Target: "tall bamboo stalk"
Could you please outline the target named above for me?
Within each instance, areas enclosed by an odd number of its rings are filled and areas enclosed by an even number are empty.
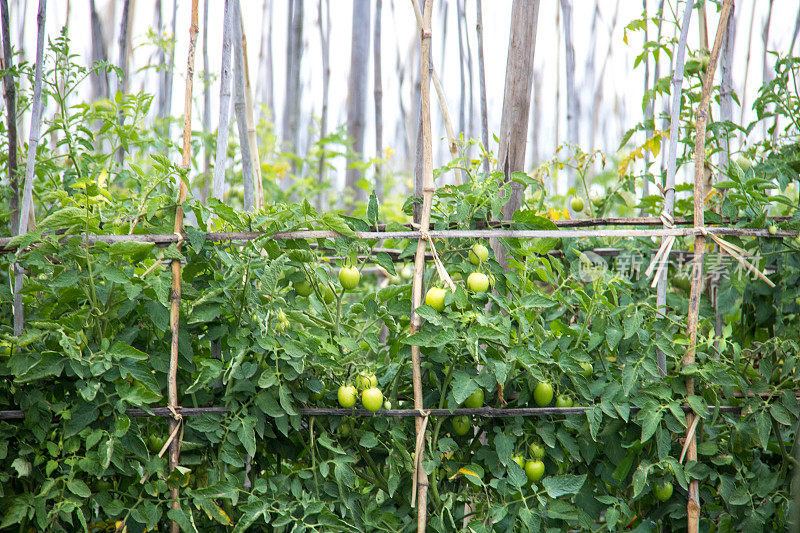
[[[13,65],[13,59],[10,36],[10,22],[8,0],[0,0],[0,13],[2,29],[3,49],[3,68],[8,69],[4,77],[8,147],[8,171],[11,194],[9,201],[9,209],[11,213],[11,232],[12,236],[18,235],[20,218],[19,205],[19,181],[17,173],[18,156],[17,152],[16,101],[16,91],[14,78],[11,69]]]
[[[476,30],[478,42],[478,55],[480,95],[481,121],[481,134],[482,142],[486,151],[489,151],[488,120],[486,97],[485,68],[483,34],[482,13],[482,0],[477,0],[477,19]],[[484,173],[488,176],[490,170],[488,157],[483,157],[483,163]]]
[[[171,343],[170,361],[168,379],[168,406],[174,410],[178,407],[177,372],[178,367],[179,327],[179,315],[181,296],[181,261],[176,259],[172,261],[172,283],[170,317]],[[191,133],[192,99],[195,51],[198,29],[198,0],[192,0],[189,44],[185,88],[182,157],[182,168],[188,172],[191,167]],[[183,179],[179,182],[179,201],[176,211],[174,227],[174,232],[180,235],[183,231],[183,221],[184,215],[182,204],[186,201],[187,193],[187,187]],[[178,465],[181,443],[179,438],[175,438],[170,445],[169,460],[170,470],[174,470]],[[177,487],[170,490],[171,505],[172,509],[180,509],[180,502]],[[180,422],[177,416],[170,419],[170,430],[171,434],[175,433]],[[177,522],[171,521],[170,528],[172,533],[178,533],[179,529]]]
[[[560,0],[561,11],[563,16],[565,43],[566,92],[567,104],[567,135],[568,141],[572,146],[577,146],[579,142],[578,123],[578,106],[577,95],[575,89],[575,58],[572,27],[572,6],[570,0]],[[567,178],[567,189],[573,189],[576,185],[576,174],[574,168],[568,167],[566,172]]]
[[[713,81],[718,57],[730,14],[733,0],[725,0],[707,70],[704,76],[700,102],[695,117],[694,176],[694,228],[704,227],[704,182],[706,125]],[[689,346],[682,362],[683,367],[693,364],[695,360],[700,301],[703,288],[703,259],[705,248],[705,235],[699,234],[695,236],[692,278],[687,324]],[[697,533],[699,529],[700,506],[699,501],[699,482],[693,479],[689,484],[687,508],[687,524],[689,533]],[[687,461],[697,461],[696,432],[692,432],[689,442],[686,457]],[[687,397],[694,393],[694,379],[690,377],[686,381],[686,393]],[[687,428],[691,428],[697,414],[691,412],[686,415]]]
[[[234,10],[232,25],[233,31],[233,43],[235,64],[234,75],[234,98],[233,102],[239,136],[240,148],[242,161],[243,197],[245,211],[252,211],[254,207],[253,174],[251,148],[248,133],[246,113],[244,58],[242,47],[241,13],[239,0],[234,0],[233,10]]]
[[[465,67],[465,52],[462,34],[466,32],[466,22],[464,14],[464,6],[462,0],[456,0],[457,23],[459,54],[460,93],[459,102],[459,132],[464,134],[466,126],[466,108],[465,110],[466,98]],[[444,61],[440,64],[444,65]]]
[[[604,79],[609,60],[612,56],[613,46],[615,42],[613,35],[617,25],[618,20],[620,0],[617,0],[613,17],[609,32],[609,41],[600,70],[599,75],[594,83],[594,87],[592,91],[593,97],[591,127],[590,125],[589,147],[595,149],[595,141],[600,107],[603,100],[604,90]]]
[[[220,115],[217,133],[216,150],[216,157],[214,167],[213,185],[212,192],[213,197],[219,200],[223,198],[229,123],[230,117],[231,85],[231,65],[233,22],[233,7],[230,0],[225,0],[223,27],[222,59],[220,83],[220,100],[219,109]]]
[[[92,41],[91,46],[91,56],[92,62],[107,61],[108,57],[103,34],[102,24],[96,8],[95,0],[90,0],[90,17]],[[108,74],[105,70],[101,70],[92,75],[93,99],[106,98],[109,96]]]
[[[27,233],[33,205],[33,182],[35,174],[36,155],[40,137],[41,120],[43,109],[42,97],[43,75],[43,50],[45,38],[46,6],[48,0],[39,0],[37,16],[37,42],[33,99],[31,109],[31,122],[26,167],[26,173],[18,226],[18,234],[22,235]],[[15,275],[14,286],[14,331],[17,336],[21,335],[24,327],[24,306],[21,299],[21,293],[24,275],[22,269],[15,263],[14,268]]]
[[[352,15],[352,32],[350,66],[348,81],[347,106],[347,134],[353,150],[348,152],[345,175],[345,207],[348,211],[352,211],[358,202],[364,200],[364,190],[357,184],[363,176],[363,172],[355,163],[361,160],[364,147],[366,117],[367,83],[370,33],[363,28],[369,28],[370,20],[370,0],[354,0]]]
[[[322,57],[323,70],[322,75],[322,106],[320,122],[320,139],[324,139],[327,135],[328,110],[330,75],[330,44],[329,39],[331,27],[330,6],[330,0],[320,0],[318,2],[318,12]],[[325,143],[321,143],[320,148],[320,156],[317,171],[317,179],[320,190],[317,200],[317,208],[321,211],[324,207],[324,195],[322,191],[322,186],[324,182],[325,174],[326,147]],[[325,2],[325,15],[323,19],[323,11],[322,7],[323,1]]]
[[[240,30],[243,61],[243,66],[245,81],[244,87],[245,93],[247,130],[252,162],[251,164],[254,195],[255,209],[263,209],[264,205],[263,186],[261,172],[260,156],[258,145],[257,133],[255,123],[255,114],[253,98],[253,90],[250,77],[246,35],[244,31],[243,20],[241,16],[241,10],[239,18],[236,22],[239,26]]]
[[[283,117],[283,143],[285,151],[292,152],[298,150],[299,139],[300,97],[302,89],[300,82],[300,70],[302,58],[302,48],[304,13],[304,0],[290,0],[289,17],[288,21],[289,27],[289,33],[287,41],[287,71],[284,112]],[[291,174],[287,172],[281,180],[281,189],[287,192],[292,184],[292,175],[296,169],[295,159],[291,157],[290,164],[292,170]]]
[[[129,35],[130,31],[131,7],[132,0],[124,0],[118,43],[118,66],[120,70],[120,74],[117,79],[117,91],[123,94],[127,93],[129,77],[128,52]],[[118,164],[122,165],[125,153],[125,149],[121,145],[117,150],[115,157]],[[121,108],[118,113],[118,122],[121,127],[123,125],[125,116]]]
[[[381,36],[382,0],[376,0],[376,9],[374,18],[373,39],[373,56],[374,64],[373,68],[374,78],[374,87],[373,91],[375,112],[375,128],[376,158],[381,159],[383,150],[383,118],[382,101],[383,91],[382,87],[381,50]],[[381,171],[381,166],[379,163],[375,165],[375,190],[378,201],[382,203],[384,196],[384,188],[383,177]]]
[[[467,78],[469,89],[469,96],[467,108],[467,129],[464,136],[468,139],[474,137],[474,92],[473,59],[467,24],[467,20],[466,1],[462,7],[462,11],[464,15],[464,38],[467,55],[466,59],[467,73]],[[468,145],[466,148],[468,154],[470,149]],[[441,67],[444,68],[444,63]]]
[[[771,18],[773,11],[774,0],[769,0],[769,3],[767,16],[762,33],[763,46],[762,67],[762,86],[771,81],[773,77],[773,73],[768,61],[768,57],[769,38],[771,26]],[[763,137],[765,141],[768,133],[768,120],[762,120]],[[778,115],[775,116],[776,122],[772,137],[774,142],[777,131],[777,123]]]
[[[208,27],[209,23],[208,10],[209,0],[203,0],[203,9],[204,13],[203,18],[202,50],[203,62],[203,107],[202,122],[204,137],[203,149],[204,159],[204,165],[203,169],[204,175],[201,197],[204,204],[208,196],[208,190],[211,179],[211,150],[209,146],[208,139],[211,129],[211,106],[210,89],[211,81],[209,69],[208,42]]]
[[[685,4],[680,36],[675,57],[675,66],[672,70],[672,104],[670,116],[670,130],[669,145],[667,157],[667,168],[666,185],[664,189],[664,203],[663,212],[671,217],[674,213],[675,181],[677,158],[677,145],[680,134],[680,106],[686,48],[694,0],[688,0]],[[667,277],[667,269],[662,269],[657,284],[657,307],[663,315],[666,303]],[[657,350],[657,365],[661,376],[666,376],[666,356],[661,350]]]
[[[749,71],[752,47],[752,43],[755,17],[755,11],[756,3],[751,3],[750,22],[748,33],[748,40],[746,48],[746,56],[742,90],[740,101],[740,124],[744,124],[744,118],[747,107],[746,103],[747,93],[747,83],[749,76]]]
[[[420,231],[427,231],[430,223],[431,209],[434,190],[431,129],[430,94],[430,80],[429,71],[431,40],[431,21],[433,0],[426,0],[420,33],[421,65],[421,102],[420,111],[422,130],[423,160],[423,202],[420,223]],[[422,319],[414,312],[422,303],[426,244],[426,239],[420,237],[417,244],[412,292],[412,315],[410,329],[412,334],[419,330]],[[417,531],[422,533],[426,532],[428,476],[422,465],[422,456],[415,457],[416,466],[415,471],[417,491],[416,497],[417,515]],[[412,375],[415,409],[421,412],[424,409],[420,360],[420,347],[412,345]],[[417,442],[424,438],[424,419],[416,416],[415,423]],[[416,452],[424,454],[424,446]]]
[[[649,184],[650,180],[647,174],[650,167],[650,155],[649,151],[645,151],[643,160],[645,172],[643,176],[642,193],[642,199],[646,198],[649,194]],[[651,125],[653,118],[653,98],[647,104],[645,110],[645,138],[648,139],[653,136],[653,128]],[[645,58],[644,89],[645,95],[650,89],[650,59],[647,55]],[[647,0],[643,0],[643,10],[645,18],[644,33],[644,44],[648,43],[649,39],[648,32],[649,21],[647,15]],[[644,206],[640,211],[640,215],[644,216],[645,212]],[[591,144],[590,148],[595,148]]]
[[[269,111],[270,120],[275,121],[275,116],[273,88],[273,71],[272,38],[273,4],[272,0],[264,0],[262,11],[262,29],[259,56],[259,66],[257,80],[256,79],[258,99],[261,103],[266,105]]]

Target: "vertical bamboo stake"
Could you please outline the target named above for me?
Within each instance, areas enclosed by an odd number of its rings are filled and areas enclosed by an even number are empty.
[[[431,20],[433,0],[426,0],[424,8],[424,13],[420,32],[421,54],[421,102],[420,113],[422,129],[423,159],[423,203],[420,224],[420,231],[428,232],[434,188],[432,156],[429,65],[430,61]],[[422,304],[422,289],[424,278],[426,239],[420,238],[417,245],[412,292],[412,315],[410,329],[412,334],[418,331],[420,326],[420,318],[414,311]],[[426,529],[428,476],[422,465],[423,448],[417,448],[415,479],[417,488],[416,499],[418,532],[424,533]],[[420,347],[412,345],[412,373],[415,409],[421,412],[424,409],[420,363]],[[415,422],[417,441],[424,440],[424,418],[416,417]]]
[[[95,0],[90,0],[91,41],[91,56],[92,62],[107,61],[107,53],[103,36],[102,24],[96,8]],[[105,70],[96,72],[91,78],[93,90],[93,99],[107,98],[109,94],[108,77],[108,73]]]
[[[206,202],[211,179],[211,152],[207,138],[210,133],[211,125],[211,110],[210,87],[211,82],[209,72],[208,39],[208,26],[209,22],[208,13],[208,6],[209,0],[203,0],[204,10],[202,44],[203,68],[203,107],[202,122],[204,138],[203,148],[204,160],[204,176],[202,190],[201,194],[203,203]]]
[[[262,30],[259,54],[259,67],[256,80],[257,84],[256,89],[258,92],[260,102],[266,105],[269,110],[270,116],[270,120],[274,122],[276,114],[274,108],[273,83],[272,39],[273,4],[271,0],[264,0],[262,11]]]
[[[567,116],[567,132],[568,142],[574,146],[577,146],[579,142],[578,123],[578,106],[577,97],[574,80],[575,76],[575,57],[573,40],[572,19],[572,8],[570,0],[560,0],[561,10],[563,16],[565,40],[566,80]],[[576,187],[576,174],[573,168],[567,168],[567,186],[568,190]]]
[[[662,212],[668,217],[672,217],[674,210],[675,180],[677,157],[677,144],[680,134],[679,129],[680,105],[686,47],[694,0],[687,0],[684,11],[679,42],[678,42],[672,81],[672,104],[670,118],[670,134],[667,158],[667,168],[666,185],[664,189],[664,207]],[[662,269],[657,284],[657,309],[663,314],[666,303],[667,275],[667,269]],[[657,350],[657,365],[661,376],[666,376],[666,357],[662,351]]]
[[[733,83],[732,78],[733,56],[736,29],[735,6],[732,5],[727,27],[725,33],[722,54],[720,60],[721,73],[720,94],[720,119],[724,121],[733,121]],[[719,154],[719,168],[722,175],[727,174],[729,165],[731,148],[730,144],[731,136],[727,130],[723,130],[721,145],[722,149]],[[724,324],[724,318],[717,306],[719,281],[715,276],[712,280],[712,294],[715,311],[715,334],[718,339],[722,336]]]
[[[255,117],[253,97],[253,92],[249,70],[246,36],[244,32],[243,21],[241,13],[237,22],[240,28],[243,60],[243,67],[245,79],[246,120],[252,163],[252,175],[254,191],[255,208],[258,210],[264,208],[263,187],[261,173],[260,156],[254,117]]]
[[[649,179],[647,174],[650,164],[650,155],[649,151],[644,151],[644,164],[645,174],[643,175],[642,198],[646,198],[649,194]],[[653,118],[653,101],[648,102],[645,111],[645,138],[648,139],[653,135],[653,129],[650,125]],[[650,61],[649,56],[645,56],[644,91],[645,95],[649,91],[650,87]],[[648,29],[649,21],[647,15],[647,0],[643,0],[643,10],[645,18],[644,31],[644,41],[645,45],[649,42]],[[640,212],[640,216],[646,216],[644,207]],[[590,144],[589,148],[594,149],[594,146]],[[593,123],[592,127],[594,130],[595,126]]]
[[[46,6],[48,0],[39,0],[37,19],[37,42],[31,122],[26,167],[26,173],[18,226],[18,235],[27,233],[32,210],[33,199],[32,194],[37,149],[39,142],[42,112],[43,58],[43,49],[45,37]],[[24,327],[24,306],[21,299],[21,293],[23,282],[23,273],[21,268],[15,264],[14,269],[15,274],[14,287],[14,332],[16,336],[21,335]]]
[[[241,156],[242,160],[243,196],[245,212],[253,210],[254,204],[252,156],[247,127],[245,96],[245,90],[244,59],[242,47],[242,33],[240,4],[239,0],[234,0],[232,25],[233,31],[233,43],[235,64],[234,87],[234,108],[239,136]]]
[[[462,35],[462,26],[466,29],[466,22],[465,18],[464,7],[461,0],[456,0],[457,22],[459,53],[460,92],[459,105],[459,130],[463,133],[466,127],[466,112],[465,108],[466,100],[465,67],[465,53]],[[444,61],[442,61],[441,65],[444,65]]]
[[[723,6],[713,48],[703,82],[701,98],[696,114],[695,126],[696,130],[694,153],[694,226],[701,229],[704,225],[704,196],[705,148],[706,126],[710,98],[717,61],[722,41],[725,34],[733,0],[725,0]],[[703,259],[705,247],[705,236],[699,233],[695,238],[690,304],[687,317],[687,326],[689,338],[689,345],[682,363],[684,367],[695,362],[695,356],[700,300],[703,287]],[[699,484],[697,480],[692,480],[689,485],[687,509],[688,533],[697,533],[699,526]],[[687,461],[697,461],[696,432],[691,434],[686,456]],[[686,396],[694,394],[694,385],[692,377],[686,380]],[[687,415],[687,428],[692,427],[696,414],[690,411]]]
[[[172,260],[172,283],[170,317],[171,343],[170,362],[168,378],[168,406],[174,411],[178,406],[177,377],[179,337],[179,312],[181,296],[181,262],[177,260]],[[192,0],[191,13],[190,36],[186,75],[182,155],[182,167],[188,172],[191,167],[191,135],[192,97],[195,51],[198,29],[198,0]],[[187,193],[187,187],[185,181],[181,179],[179,185],[179,200],[175,216],[174,231],[179,235],[183,233],[183,221],[184,215],[182,204],[186,201]],[[180,438],[174,438],[170,445],[169,460],[170,470],[174,470],[178,464],[180,452]],[[171,505],[172,509],[180,509],[178,489],[173,487],[170,491]],[[177,430],[180,423],[180,417],[173,414],[170,424],[170,431],[173,435]],[[170,529],[172,533],[178,533],[179,529],[177,522],[171,520]]]
[[[383,149],[383,137],[382,88],[381,51],[381,29],[382,7],[382,0],[377,0],[374,21],[373,35],[374,85],[373,94],[374,98],[375,116],[376,158],[381,158]],[[384,196],[384,188],[383,177],[381,174],[381,165],[376,163],[375,170],[375,190],[378,201],[382,203]]]
[[[751,3],[750,20],[750,24],[748,34],[748,40],[746,48],[746,59],[743,80],[743,84],[740,101],[740,119],[739,123],[743,125],[746,110],[747,84],[751,57],[753,32],[755,17],[755,11],[756,3]]]
[[[329,39],[331,26],[330,7],[330,0],[318,0],[318,13],[323,66],[322,81],[322,106],[320,124],[320,138],[324,139],[327,134],[328,104],[330,75],[330,66]],[[317,170],[317,180],[320,187],[320,192],[317,199],[317,208],[321,211],[324,207],[324,197],[321,188],[324,181],[325,155],[325,143],[321,143],[320,148],[321,152]],[[323,20],[322,2],[325,1],[325,16]]]
[[[220,85],[220,115],[217,134],[216,151],[216,157],[214,167],[212,196],[219,200],[223,199],[228,133],[230,114],[231,86],[231,51],[233,9],[231,5],[231,0],[225,0],[224,10],[222,59]]]
[[[8,202],[11,213],[11,236],[17,235],[19,231],[19,203],[20,199],[19,192],[19,181],[17,173],[18,156],[17,152],[16,97],[15,82],[11,70],[13,63],[13,59],[10,41],[10,25],[8,0],[0,0],[0,17],[2,17],[3,61],[3,69],[9,69],[4,77],[4,81],[8,138],[8,171],[11,190],[11,197]]]
[[[128,38],[130,31],[130,26],[131,0],[124,0],[118,43],[119,53],[118,60],[118,64],[121,74],[117,79],[117,84],[116,89],[123,94],[127,92],[129,75],[128,68]],[[125,149],[120,145],[115,155],[115,159],[119,166],[123,164],[125,153]],[[118,122],[121,127],[124,121],[124,114],[121,108],[118,113]]]
[[[478,43],[478,53],[480,96],[481,115],[482,141],[485,150],[489,152],[488,121],[486,95],[485,71],[483,33],[482,14],[482,0],[477,0],[477,21],[476,28]],[[483,157],[483,163],[484,173],[488,176],[490,169],[488,157]]]
[[[466,47],[467,57],[467,78],[469,86],[467,121],[467,128],[465,137],[469,139],[473,137],[474,133],[474,106],[473,59],[468,31],[467,21],[466,2],[462,5],[462,11],[464,18],[464,39]],[[468,154],[471,147],[467,146],[466,149]],[[441,67],[444,68],[444,63]]]

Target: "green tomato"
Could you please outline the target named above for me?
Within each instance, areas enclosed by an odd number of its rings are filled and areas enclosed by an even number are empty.
[[[372,387],[362,391],[361,400],[363,405],[368,411],[374,412],[380,409],[383,404],[383,393],[376,387]]]
[[[299,296],[307,297],[311,294],[313,290],[311,284],[306,278],[301,281],[293,284],[294,289]]]
[[[668,500],[672,496],[673,492],[673,486],[671,482],[667,481],[662,483],[657,483],[653,489],[654,495],[659,501],[664,502]]]
[[[384,409],[389,410],[393,409],[392,408],[392,405],[390,401],[388,399],[386,400],[385,400],[383,405]]]
[[[332,303],[335,298],[335,295],[332,289],[329,286],[325,285],[321,287],[321,293],[323,301],[327,304]]]
[[[512,457],[512,461],[513,461],[519,465],[519,467],[524,469],[525,462],[524,458],[520,455],[516,455]]]
[[[527,477],[530,482],[534,483],[540,480],[543,476],[545,471],[545,467],[543,462],[538,460],[530,460],[525,463],[524,469]]]
[[[355,288],[358,284],[360,280],[360,273],[356,267],[345,267],[339,270],[339,280],[343,288],[347,290],[351,290]]]
[[[580,362],[579,364],[582,369],[581,374],[585,377],[590,377],[593,373],[593,367],[591,363],[587,362]]]
[[[356,388],[351,385],[342,385],[338,390],[337,396],[340,405],[345,408],[350,408],[354,406],[356,402],[357,392]]]
[[[536,460],[540,460],[544,458],[546,454],[545,448],[540,444],[536,442],[532,442],[534,443],[529,444],[528,450],[529,454],[532,458]]]
[[[479,243],[475,243],[477,244],[473,245],[468,255],[470,262],[474,265],[478,265],[488,259],[489,253],[487,247]]]
[[[768,226],[768,230],[769,234],[774,236],[775,235],[777,234],[778,230],[777,226],[773,225]]]
[[[442,288],[438,287],[433,287],[427,291],[425,299],[425,303],[436,310],[440,312],[444,311],[445,306],[445,302],[446,290]]]
[[[377,386],[377,378],[373,373],[369,372],[360,372],[355,379],[355,385],[358,390],[362,391],[369,388]]]
[[[471,291],[476,293],[485,292],[489,287],[489,279],[487,275],[481,272],[473,272],[468,276],[467,283],[468,286]]]
[[[348,422],[344,422],[338,426],[337,431],[340,437],[345,438],[349,436],[351,434],[352,430],[352,426]]]
[[[451,422],[453,429],[454,433],[461,436],[465,435],[469,432],[472,427],[472,425],[469,417],[465,415],[460,415],[452,418]]]
[[[573,407],[574,403],[571,397],[567,395],[562,394],[557,396],[555,407]]]
[[[483,407],[485,394],[483,390],[479,388],[475,391],[465,400],[464,405],[467,408],[479,408]]]
[[[577,212],[581,212],[584,208],[585,206],[584,201],[581,197],[577,196],[575,196],[570,200],[570,205],[573,211]]]
[[[591,200],[595,207],[599,207],[602,205],[603,199],[602,197],[598,196],[593,196]]]
[[[552,402],[554,394],[553,391],[553,387],[547,382],[539,382],[535,388],[533,394],[535,403],[539,406],[542,407],[548,406]]]

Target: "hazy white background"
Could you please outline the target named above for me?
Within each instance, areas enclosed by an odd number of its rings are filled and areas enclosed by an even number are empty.
[[[581,109],[581,143],[584,149],[594,148],[615,151],[622,133],[642,119],[643,66],[633,69],[634,58],[642,49],[644,32],[630,32],[627,46],[622,39],[624,27],[643,12],[642,0],[599,0],[600,17],[594,49],[590,49],[590,29],[596,1],[573,0],[576,80],[583,102],[591,101],[584,74],[590,55],[595,54],[595,69],[598,75],[611,44],[599,113],[601,124],[595,147],[588,147],[590,110]],[[382,42],[384,146],[391,146],[397,154],[393,164],[397,170],[407,168],[401,135],[408,132],[397,126],[400,116],[398,101],[402,94],[406,111],[413,113],[413,78],[407,74],[402,88],[399,84],[398,64],[408,71],[410,61],[417,70],[418,55],[413,52],[419,41],[410,0],[384,0]],[[558,0],[543,0],[540,9],[534,68],[541,80],[539,160],[551,157],[556,145],[556,123],[559,128],[558,143],[566,140],[566,107],[563,51],[564,41],[556,24]],[[770,2],[766,0],[737,0],[736,13],[737,28],[733,87],[749,108],[762,79],[763,65],[762,33]],[[483,0],[487,99],[490,136],[499,130],[501,114],[511,6],[511,0]],[[346,122],[347,80],[350,56],[352,4],[351,0],[330,0],[332,18],[329,129]],[[322,102],[321,51],[318,23],[318,0],[305,0],[302,69],[301,125],[306,129],[312,116],[319,116]],[[442,42],[442,0],[436,0],[433,18],[433,62],[442,79],[454,125],[457,129],[460,86],[455,1],[447,1],[447,42]],[[89,0],[50,0],[48,8],[47,34],[54,37],[66,21],[67,7],[71,10],[69,31],[75,52],[90,58]],[[280,128],[284,98],[287,19],[287,0],[268,0],[273,2],[272,40],[277,132]],[[154,22],[154,0],[134,0],[132,73],[155,61],[155,49],[145,36]],[[786,55],[800,7],[800,0],[774,0],[767,49]],[[177,14],[176,68],[172,109],[174,115],[182,112],[191,1],[179,0]],[[262,0],[241,0],[247,40],[251,78],[256,81],[262,34]],[[220,73],[223,0],[209,0],[208,43],[211,72]],[[16,25],[23,13],[25,18],[24,47],[26,59],[32,59],[35,52],[35,21],[37,0],[12,1],[12,22]],[[119,53],[116,45],[123,0],[96,0],[105,32],[113,32],[108,60],[116,63]],[[480,137],[480,127],[475,0],[467,0],[466,7],[470,43],[473,54],[475,137]],[[372,67],[370,63],[365,155],[372,156],[375,150],[372,93]],[[664,35],[678,35],[674,20],[682,15],[683,2],[665,1]],[[151,69],[135,75],[130,90],[157,90],[156,71]],[[754,21],[747,92],[742,96],[750,20]],[[195,68],[197,74],[203,75],[202,51],[203,0],[200,0],[200,30]],[[708,16],[709,41],[713,44],[718,18],[715,6],[709,3]],[[215,82],[210,88],[212,96],[212,128],[217,128],[219,85]],[[699,44],[698,17],[693,15],[689,47],[696,50]],[[200,85],[196,77],[194,127],[200,129]],[[163,0],[165,30],[171,31],[172,1]],[[435,138],[444,136],[437,105],[433,108]],[[444,143],[439,143],[435,154],[439,164],[448,156]],[[659,0],[647,0],[648,13],[654,16]],[[609,32],[617,5],[620,12],[613,36]],[[661,76],[667,75],[668,58],[662,57]],[[304,133],[300,150],[315,140]],[[655,28],[650,26],[650,39],[655,39]],[[558,66],[563,70],[557,88]]]

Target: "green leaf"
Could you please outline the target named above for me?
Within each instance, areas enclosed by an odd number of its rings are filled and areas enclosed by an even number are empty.
[[[760,409],[755,415],[755,422],[759,441],[763,449],[766,450],[768,445],[771,428],[770,415],[766,409]]]
[[[373,448],[379,444],[378,440],[374,433],[370,432],[366,432],[368,433],[364,433],[360,439],[359,444],[363,447],[369,449]]]
[[[383,268],[391,275],[397,275],[392,257],[386,252],[377,252],[373,258],[376,264],[377,264]]]
[[[503,465],[506,466],[511,462],[511,458],[513,453],[516,440],[513,436],[500,433],[495,436],[494,443],[498,458]]]
[[[564,495],[568,495],[577,494],[580,490],[585,482],[587,477],[584,473],[583,475],[566,475],[550,476],[546,477],[542,480],[542,484],[550,498],[557,498]]]
[[[617,346],[623,335],[622,331],[612,327],[606,328],[606,341],[608,346],[611,351],[615,350]]]
[[[644,418],[642,426],[641,441],[643,443],[649,440],[653,436],[663,417],[663,412],[659,409],[652,413],[648,411]],[[644,409],[641,413],[645,413]]]
[[[369,198],[367,209],[367,218],[371,223],[376,224],[378,223],[379,207],[376,192],[373,190]]]
[[[790,412],[780,403],[776,403],[771,406],[770,412],[773,418],[779,423],[783,425],[790,426],[794,424],[794,418]]]
[[[88,498],[91,494],[89,487],[82,481],[78,479],[72,479],[67,482],[67,486],[70,491],[77,496],[81,498]]]
[[[709,415],[709,411],[704,399],[702,397],[695,395],[690,395],[685,399],[694,412],[698,414],[702,418],[707,418]]]
[[[85,223],[85,218],[87,214],[86,210],[76,207],[65,207],[52,213],[37,224],[39,230],[68,228],[73,225]]]
[[[339,215],[333,212],[326,212],[321,218],[320,222],[329,229],[345,237],[355,238],[356,234]]]
[[[454,401],[458,404],[462,404],[478,387],[478,385],[471,376],[462,370],[456,370],[453,375],[453,378],[451,382],[451,389]]]
[[[144,361],[149,359],[149,355],[121,341],[116,341],[111,347],[108,353],[115,359],[127,358],[139,361]]]
[[[126,256],[130,256],[133,261],[140,261],[150,253],[150,251],[154,249],[156,243],[131,241],[122,241],[109,244],[108,250],[110,255]]]
[[[247,416],[242,419],[240,427],[238,429],[237,434],[248,455],[252,457],[255,456],[256,450],[255,425],[257,421],[254,416]]]
[[[185,506],[179,509],[169,509],[166,516],[171,520],[175,521],[179,525],[182,532],[199,533],[195,525],[191,508]]]

